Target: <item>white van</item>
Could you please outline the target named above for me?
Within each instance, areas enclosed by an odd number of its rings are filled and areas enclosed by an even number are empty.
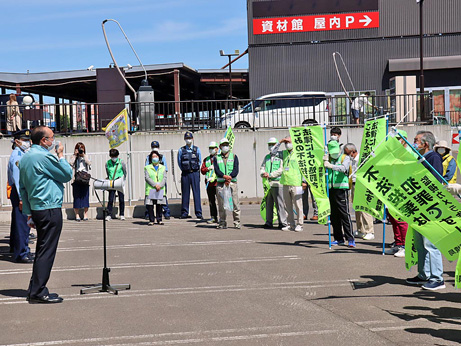
[[[226,114],[222,116],[221,121],[223,126],[230,126],[234,128],[283,128],[303,125],[308,124],[328,124],[328,102],[324,92],[285,92],[266,95],[259,98],[240,109]]]

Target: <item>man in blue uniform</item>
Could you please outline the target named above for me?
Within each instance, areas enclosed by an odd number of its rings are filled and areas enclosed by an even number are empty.
[[[14,261],[20,263],[33,263],[33,258],[28,247],[29,241],[30,228],[27,224],[27,218],[22,212],[22,204],[21,195],[19,189],[19,180],[20,174],[19,167],[19,163],[26,151],[30,150],[30,131],[27,129],[26,129],[13,133],[13,151],[10,157],[8,165],[8,183],[11,187],[11,194],[10,196],[12,207],[10,237],[10,246]]]
[[[184,139],[187,144],[178,150],[178,165],[181,170],[181,189],[182,201],[181,214],[180,218],[184,219],[189,217],[190,189],[192,187],[195,214],[198,219],[203,219],[201,206],[200,187],[200,177],[201,155],[200,149],[197,146],[193,145],[193,136],[191,132],[185,132]]]
[[[30,226],[37,229],[37,242],[35,259],[27,297],[30,304],[39,303],[60,303],[63,299],[56,294],[50,293],[46,285],[49,279],[54,260],[63,223],[62,212],[62,207],[64,184],[72,179],[73,169],[65,159],[63,152],[64,148],[62,144],[57,145],[52,130],[45,126],[37,126],[31,133],[32,147],[21,160],[19,165],[20,173],[20,191],[23,202],[23,213],[28,215],[28,222]],[[56,150],[57,157],[50,152]]]

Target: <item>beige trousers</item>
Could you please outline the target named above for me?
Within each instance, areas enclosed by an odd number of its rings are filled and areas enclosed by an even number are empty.
[[[362,233],[363,234],[374,234],[374,231],[373,216],[367,213],[360,211],[355,211],[356,223],[358,232]],[[353,184],[351,192],[352,194],[352,200],[354,199],[355,191],[355,184]]]
[[[301,187],[293,186],[283,185],[283,195],[286,207],[287,213],[287,222],[289,226],[293,229],[299,225],[302,227],[304,222],[303,218],[302,199],[302,193],[303,191]],[[300,194],[296,193],[300,191]]]

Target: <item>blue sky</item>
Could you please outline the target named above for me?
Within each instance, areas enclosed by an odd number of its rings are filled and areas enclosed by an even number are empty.
[[[23,0],[19,2],[10,1],[2,4],[1,14],[3,31],[2,39],[3,55],[0,72],[42,72],[85,69],[91,65],[97,67],[108,67],[112,61],[106,46],[101,26],[102,20],[111,18],[119,21],[144,65],[182,62],[193,68],[220,68],[228,62],[227,58],[219,55],[220,48],[229,53],[238,48],[242,53],[248,46],[246,0],[79,0],[75,1],[63,0]],[[121,67],[127,64],[138,65],[136,58],[115,22],[108,22],[105,26],[109,41],[117,62]],[[248,60],[246,56],[234,64],[232,68],[248,68]]]

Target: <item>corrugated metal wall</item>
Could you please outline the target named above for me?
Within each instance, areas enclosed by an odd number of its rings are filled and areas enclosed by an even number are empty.
[[[375,90],[379,94],[383,94],[385,89],[389,88],[388,60],[399,58],[419,58],[419,40],[416,36],[412,38],[376,40],[349,41],[313,44],[277,45],[254,47],[249,47],[250,97],[252,98],[275,92],[292,91],[313,91],[342,92],[336,72],[332,55],[336,51],[341,53],[357,90]],[[425,43],[424,56],[430,56],[461,55],[461,35],[425,37]],[[453,85],[453,77],[461,75],[461,70],[453,70],[453,72],[435,82],[426,77],[426,86],[444,86]],[[352,89],[341,65],[340,67],[347,89]],[[461,84],[459,77],[456,85]],[[439,70],[431,73],[440,74]],[[436,83],[441,85],[430,85]]]
[[[249,45],[304,42],[317,41],[354,39],[383,37],[404,36],[419,35],[419,7],[415,0],[380,0],[379,4],[380,20],[380,27],[375,29],[367,29],[332,31],[278,34],[253,35],[253,30],[252,21],[253,17],[252,10],[252,3],[265,0],[251,0],[248,9],[248,19]],[[431,34],[461,32],[461,0],[426,0],[424,3],[424,30],[426,34]]]
[[[419,9],[415,0],[380,0],[380,29],[351,30],[285,34],[253,35],[252,20],[252,3],[260,0],[248,0],[249,58],[250,98],[275,92],[292,91],[315,91],[342,92],[331,55],[337,50],[343,56],[357,90],[375,90],[379,94],[383,94],[388,87],[390,75],[387,67],[389,59],[406,58],[419,58]],[[461,0],[434,0],[424,2],[424,34],[450,34],[424,37],[424,57],[461,55]],[[455,73],[460,74],[461,70],[453,70],[448,73],[440,71],[440,78],[431,78],[431,74],[436,76],[438,71],[427,71],[426,86],[447,86],[452,85]],[[352,89],[349,84],[345,86],[348,90]],[[461,84],[461,79],[454,84]],[[311,41],[321,41],[315,44]]]

